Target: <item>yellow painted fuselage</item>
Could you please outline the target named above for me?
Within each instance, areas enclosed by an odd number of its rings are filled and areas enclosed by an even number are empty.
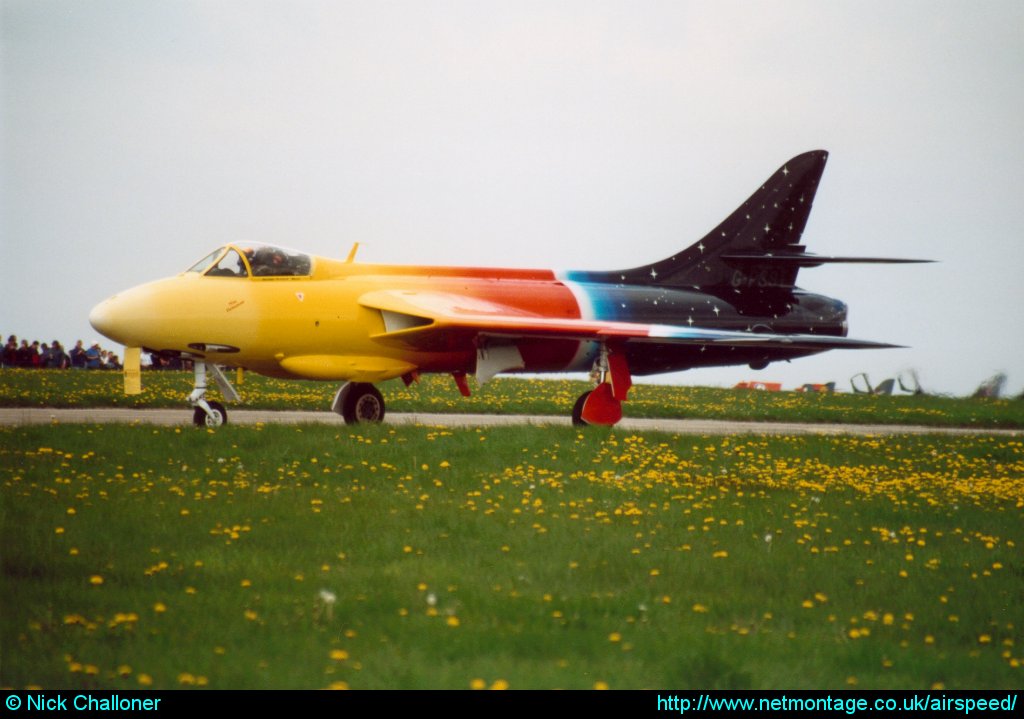
[[[307,276],[222,276],[194,271],[135,287],[111,297],[94,309],[89,319],[99,331],[122,344],[160,352],[192,354],[212,362],[245,368],[274,377],[373,382],[414,372],[473,372],[477,354],[471,338],[452,331],[428,346],[406,344],[390,332],[381,309],[364,304],[363,298],[385,289],[392,294],[445,293],[497,303],[527,314],[538,313],[568,319],[580,318],[578,306],[571,292],[550,271],[369,265],[316,257]],[[572,364],[581,343],[569,341],[550,341],[522,347],[531,371],[564,370]]]

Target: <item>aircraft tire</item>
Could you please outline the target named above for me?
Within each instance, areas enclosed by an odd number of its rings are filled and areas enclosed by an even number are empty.
[[[582,419],[582,410],[591,392],[587,391],[580,396],[576,401],[571,414],[572,420],[572,424],[575,426],[588,426],[588,423]]]
[[[193,414],[193,421],[196,426],[205,426],[211,428],[219,427],[227,423],[227,412],[225,407],[219,402],[212,401],[208,403],[211,410],[212,414],[208,415],[202,407],[196,407]]]
[[[344,393],[342,405],[342,416],[347,424],[354,424],[368,422],[380,422],[384,419],[385,411],[385,404],[381,393],[370,383],[350,383],[348,391]]]

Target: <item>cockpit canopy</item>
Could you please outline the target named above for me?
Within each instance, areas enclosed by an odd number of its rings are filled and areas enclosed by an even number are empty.
[[[311,275],[312,263],[309,255],[275,246],[250,243],[243,246],[229,245],[219,248],[192,266],[187,272],[200,274],[209,277],[235,277],[233,278],[307,276]]]

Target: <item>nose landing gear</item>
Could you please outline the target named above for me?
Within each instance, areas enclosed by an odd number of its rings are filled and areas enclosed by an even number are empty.
[[[204,426],[212,428],[221,426],[227,423],[227,411],[222,403],[206,400],[207,380],[207,373],[212,374],[221,391],[225,398],[231,401],[240,401],[240,396],[217,366],[196,358],[194,362],[194,388],[188,399],[190,405],[194,406],[193,417],[193,423],[197,426]]]

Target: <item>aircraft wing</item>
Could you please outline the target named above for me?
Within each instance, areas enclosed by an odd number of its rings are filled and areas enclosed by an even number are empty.
[[[900,347],[891,344],[824,335],[758,333],[669,325],[552,317],[529,313],[503,304],[452,293],[383,290],[366,293],[358,302],[366,308],[381,311],[385,331],[374,335],[374,339],[396,343],[409,347],[426,350],[436,349],[480,337],[515,339],[522,338],[543,338],[584,341],[611,341],[703,346],[745,347],[823,351],[830,349],[878,349]]]

